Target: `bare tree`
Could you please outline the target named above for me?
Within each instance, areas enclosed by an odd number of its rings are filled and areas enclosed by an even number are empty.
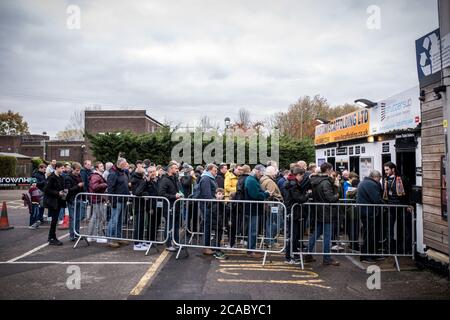
[[[101,110],[101,105],[94,104],[78,110],[74,111],[69,120],[69,122],[66,126],[64,130],[57,133],[57,138],[63,140],[83,140],[85,132],[85,118],[84,118],[86,110]]]
[[[248,110],[244,108],[240,108],[238,112],[238,118],[236,121],[235,126],[239,127],[241,129],[247,129],[251,127],[251,123],[250,114]]]

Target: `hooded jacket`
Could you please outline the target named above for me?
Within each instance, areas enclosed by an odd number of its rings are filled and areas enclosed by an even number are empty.
[[[210,172],[206,171],[202,174],[199,184],[200,182],[200,199],[213,199],[215,198],[215,194],[218,187],[217,183],[214,176],[210,173]]]
[[[330,223],[335,220],[336,216],[337,208],[336,206],[327,205],[325,204],[337,203],[339,199],[339,194],[337,190],[335,190],[332,180],[328,175],[322,174],[318,174],[310,177],[313,194],[313,202],[322,204],[317,206],[317,208],[313,208],[314,212],[317,212],[317,222]]]
[[[47,183],[47,181],[45,177],[45,173],[42,172],[38,170],[35,170],[33,173],[32,178],[35,178],[37,181],[37,187],[42,191],[43,191]]]

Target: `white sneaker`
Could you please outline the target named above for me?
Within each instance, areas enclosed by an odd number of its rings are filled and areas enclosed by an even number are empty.
[[[97,238],[96,241],[98,243],[108,243],[108,240],[103,238]]]
[[[336,245],[332,247],[331,250],[334,251],[340,251],[344,250],[344,248],[340,246]]]
[[[37,229],[39,225],[36,223],[32,224],[32,225],[27,228],[29,229],[36,230]]]
[[[63,224],[64,221],[63,220],[59,220],[58,222],[58,226],[59,225]]]
[[[135,244],[133,250],[136,251],[145,251],[149,248],[145,246],[143,246],[140,242],[139,244]]]

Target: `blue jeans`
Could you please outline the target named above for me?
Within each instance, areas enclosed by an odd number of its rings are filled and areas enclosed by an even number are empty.
[[[32,225],[39,220],[40,211],[40,207],[39,204],[34,204],[33,202],[32,207],[32,213],[30,215],[30,219],[29,223],[30,227]]]
[[[258,216],[256,212],[251,212],[249,216],[248,223],[248,249],[254,249],[256,248],[257,236]]]
[[[67,205],[68,205],[69,217],[69,227],[70,239],[74,239],[75,237],[75,230],[78,235],[80,232],[80,222],[85,216],[86,208],[86,204],[82,201],[78,200],[76,204],[76,213],[74,216],[75,210],[75,203],[68,202]]]
[[[122,222],[123,212],[125,209],[126,203],[118,202],[117,201],[116,208],[112,207],[111,212],[111,217],[108,224],[108,237],[122,238]]]
[[[43,206],[39,206],[39,211],[38,220],[41,220],[39,221],[44,222],[44,213],[45,207]]]
[[[277,228],[281,230],[280,226],[281,226],[283,222],[281,216],[277,213],[272,213],[271,211],[266,214],[265,229],[265,240],[266,244],[273,245],[275,241],[275,239],[274,239],[277,235]]]
[[[330,253],[331,242],[332,224],[333,223],[329,223],[317,222],[317,227],[311,235],[309,239],[308,253],[309,252],[313,252],[316,240],[323,234],[323,253]],[[331,255],[324,255],[323,257],[323,261],[328,263],[331,259]]]
[[[65,208],[61,208],[59,212],[58,219],[60,221],[62,221],[64,218],[65,212]]]

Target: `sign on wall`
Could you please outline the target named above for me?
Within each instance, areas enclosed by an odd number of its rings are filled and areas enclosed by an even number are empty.
[[[376,106],[371,109],[371,126],[370,131],[372,135],[387,133],[392,131],[396,131],[410,129],[415,129],[420,123],[420,102],[418,99],[420,92],[419,87],[415,87],[392,97],[378,102]]]
[[[365,158],[360,158],[360,178],[361,180],[365,178],[365,177],[369,177],[370,173],[374,168],[374,166],[373,157],[363,157]]]
[[[441,30],[437,29],[416,40],[416,59],[418,76],[421,86],[425,86],[439,79],[440,78],[441,64],[440,39],[440,31]]]
[[[315,133],[315,144],[319,145],[365,137],[369,135],[369,112],[366,108],[362,110],[356,111],[333,120],[329,123],[317,126]]]
[[[24,177],[0,177],[0,187],[15,187],[26,186],[30,186],[32,177],[31,179],[29,176],[28,178]]]

